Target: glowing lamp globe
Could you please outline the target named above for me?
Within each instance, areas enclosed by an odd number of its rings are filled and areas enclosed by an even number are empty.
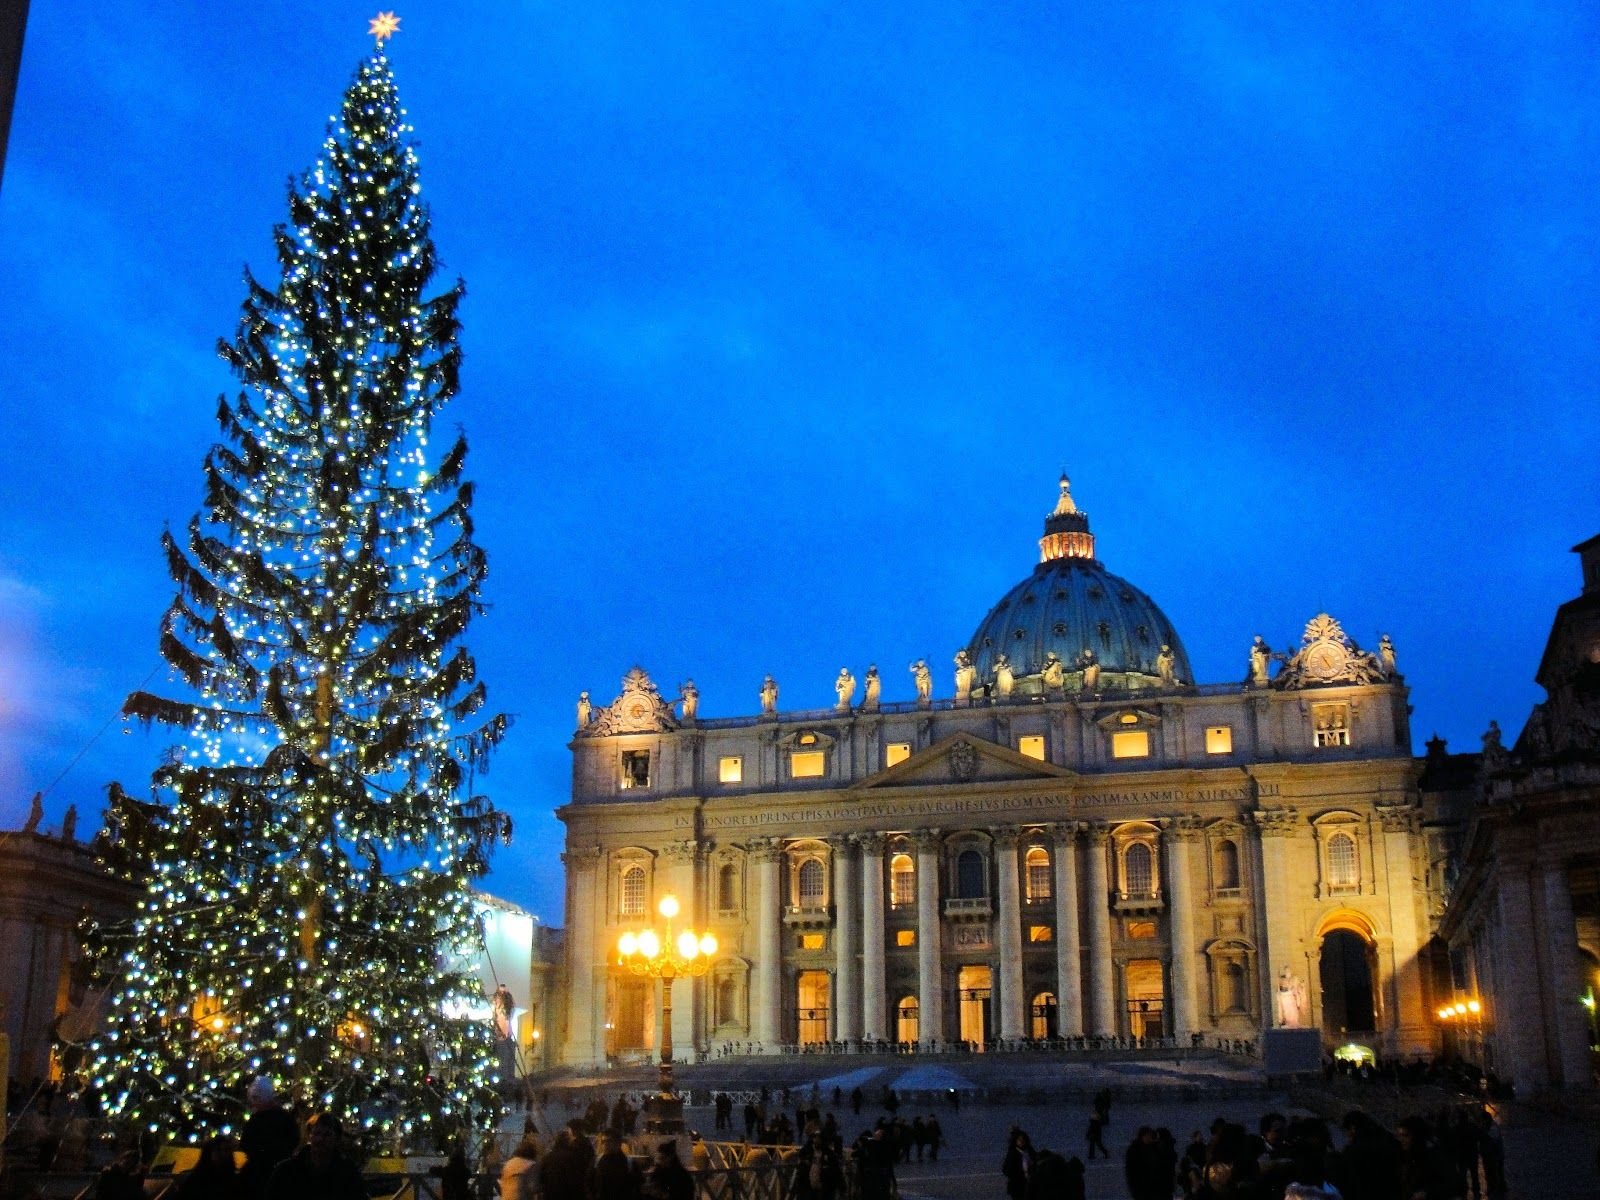
[[[680,910],[679,902],[672,894],[662,897],[657,909],[664,918],[671,919],[677,916]]]
[[[631,956],[639,951],[639,939],[633,931],[626,931],[619,937],[618,948],[620,954],[625,957]]]
[[[707,957],[714,955],[718,947],[718,943],[715,937],[711,933],[706,933],[701,939],[699,944],[700,952]]]
[[[661,950],[660,940],[653,930],[645,930],[638,935],[637,941],[638,949],[646,958],[653,959],[659,955]]]

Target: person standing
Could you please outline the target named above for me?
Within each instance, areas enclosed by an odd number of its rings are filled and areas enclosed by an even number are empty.
[[[602,1152],[596,1160],[593,1169],[593,1185],[591,1190],[594,1200],[639,1200],[639,1181],[633,1166],[621,1149],[620,1139],[612,1135],[601,1139]]]
[[[1000,1169],[1006,1181],[1005,1186],[1009,1200],[1026,1200],[1029,1178],[1034,1164],[1034,1151],[1028,1134],[1019,1128],[1013,1127],[1009,1139],[1006,1153]]]
[[[676,1141],[664,1140],[657,1146],[653,1165],[644,1183],[643,1194],[650,1200],[694,1200],[695,1187],[693,1178],[678,1157]]]
[[[1090,1161],[1094,1160],[1097,1150],[1102,1157],[1107,1159],[1111,1157],[1104,1141],[1105,1118],[1097,1106],[1091,1114],[1086,1131],[1087,1145],[1087,1156]]]
[[[307,1144],[273,1170],[267,1189],[268,1200],[366,1200],[365,1184],[358,1168],[341,1150],[342,1127],[337,1117],[327,1112],[318,1112],[307,1123]]]
[[[539,1191],[539,1148],[536,1136],[526,1132],[502,1168],[499,1180],[499,1200],[533,1200]]]
[[[930,1113],[924,1125],[928,1145],[930,1162],[937,1162],[939,1150],[943,1142],[942,1129],[936,1114]]]
[[[240,1149],[246,1154],[246,1162],[239,1182],[245,1193],[255,1197],[264,1196],[268,1182],[277,1166],[295,1153],[300,1141],[300,1131],[293,1115],[282,1107],[271,1079],[265,1075],[252,1080],[244,1096],[251,1113],[241,1130]]]
[[[194,1169],[179,1178],[173,1194],[183,1200],[234,1200],[240,1193],[240,1184],[234,1156],[235,1145],[232,1139],[224,1135],[210,1138],[203,1148],[200,1160]]]

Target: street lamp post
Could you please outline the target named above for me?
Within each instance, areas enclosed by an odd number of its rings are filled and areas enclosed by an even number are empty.
[[[682,1100],[675,1091],[672,1072],[673,1047],[671,994],[674,980],[680,976],[698,977],[705,974],[717,949],[716,939],[708,932],[697,934],[691,929],[681,930],[674,940],[673,921],[680,911],[677,899],[667,894],[659,903],[658,910],[665,922],[664,932],[659,934],[653,929],[624,932],[618,942],[619,964],[636,975],[658,979],[662,982],[662,1028],[658,1093],[646,1102],[646,1128],[649,1133],[675,1134],[683,1131]]]

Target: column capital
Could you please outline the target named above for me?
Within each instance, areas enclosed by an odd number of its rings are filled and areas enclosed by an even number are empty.
[[[572,869],[581,870],[592,868],[598,861],[602,853],[600,845],[570,847],[560,855],[564,865]]]
[[[1096,847],[1103,847],[1108,843],[1111,837],[1111,828],[1109,823],[1101,821],[1084,822],[1084,829],[1090,844]]]
[[[698,857],[701,847],[698,841],[694,839],[668,843],[662,847],[662,854],[668,859],[674,862],[692,862]]]
[[[1044,827],[1053,844],[1059,847],[1070,847],[1074,845],[1078,836],[1082,829],[1082,823],[1069,821],[1049,824]]]
[[[886,843],[886,836],[881,833],[874,832],[855,835],[855,840],[864,855],[882,856]]]
[[[942,832],[936,828],[921,828],[912,832],[911,839],[919,853],[937,852],[942,844]]]
[[[990,829],[990,834],[997,848],[1014,851],[1017,847],[1022,836],[1022,830],[1014,826],[998,826]]]
[[[783,854],[783,848],[779,839],[768,837],[758,837],[747,840],[747,850],[757,863],[776,863],[782,860]]]
[[[1375,805],[1384,833],[1415,833],[1420,831],[1422,820],[1420,805],[1411,804],[1385,805]]]
[[[1168,837],[1177,842],[1191,842],[1196,840],[1202,835],[1206,823],[1205,819],[1196,814],[1182,814],[1173,818],[1166,832]]]
[[[833,834],[826,840],[835,855],[842,856],[846,855],[858,845],[859,841],[858,835],[851,833]]]
[[[1251,811],[1249,815],[1263,837],[1280,837],[1292,835],[1299,831],[1303,823],[1299,814],[1294,808],[1284,808],[1270,809],[1259,808]]]

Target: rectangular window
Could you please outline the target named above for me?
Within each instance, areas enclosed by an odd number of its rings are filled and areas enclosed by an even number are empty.
[[[1150,739],[1148,730],[1116,731],[1111,736],[1112,757],[1117,759],[1138,758],[1148,757],[1150,753]]]
[[[1023,756],[1040,761],[1045,761],[1045,739],[1043,735],[1029,735],[1018,737],[1018,752]]]
[[[1350,738],[1348,706],[1344,704],[1319,704],[1312,707],[1314,734],[1314,746],[1320,748],[1350,746]]]
[[[887,744],[885,754],[885,767],[892,767],[908,759],[911,755],[911,743],[897,742]]]
[[[1155,921],[1130,920],[1126,924],[1126,936],[1130,939],[1154,939],[1158,935]]]
[[[621,787],[625,790],[649,788],[650,779],[650,753],[647,749],[621,752]]]
[[[742,782],[742,756],[722,756],[719,760],[719,783],[737,783]]]
[[[826,935],[822,933],[805,933],[800,935],[799,941],[801,950],[819,951],[825,949],[826,943]]]
[[[825,753],[821,751],[798,751],[790,754],[791,778],[821,778],[825,772]]]
[[[904,929],[896,931],[896,945],[900,947],[910,947],[916,945],[916,930]]]
[[[1053,941],[1053,928],[1049,925],[1030,925],[1029,930],[1029,942],[1034,943],[1047,943]]]
[[[1215,726],[1205,729],[1205,746],[1207,754],[1223,755],[1232,753],[1232,739],[1230,726]]]

